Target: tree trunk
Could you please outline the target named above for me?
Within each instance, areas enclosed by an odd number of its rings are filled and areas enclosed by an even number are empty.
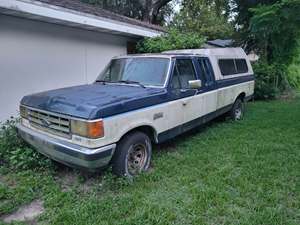
[[[152,23],[153,12],[152,7],[153,9],[153,0],[145,0],[143,9],[143,16],[142,20],[146,22]]]
[[[173,0],[140,0],[143,2],[144,8],[144,12],[142,20],[146,22],[153,23],[154,23],[157,16],[161,8]]]

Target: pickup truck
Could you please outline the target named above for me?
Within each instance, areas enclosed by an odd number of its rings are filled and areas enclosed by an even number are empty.
[[[21,121],[17,128],[21,137],[40,152],[54,160],[70,166],[94,171],[112,165],[113,172],[120,176],[132,177],[149,169],[153,143],[160,143],[207,122],[225,113],[235,120],[243,119],[245,104],[253,95],[254,89],[254,77],[251,65],[244,51],[240,48],[176,50],[157,54],[127,55],[113,58],[109,64],[92,84],[69,87],[30,95],[23,97],[20,104]]]

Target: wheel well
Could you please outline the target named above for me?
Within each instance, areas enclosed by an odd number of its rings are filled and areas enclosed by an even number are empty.
[[[156,132],[154,128],[148,125],[143,125],[145,126],[140,126],[132,129],[130,130],[121,137],[120,139],[122,139],[122,138],[130,133],[137,131],[143,132],[144,133],[149,137],[152,142],[157,142]]]
[[[243,102],[246,96],[245,92],[241,92],[243,93],[240,93],[236,99],[241,99]]]

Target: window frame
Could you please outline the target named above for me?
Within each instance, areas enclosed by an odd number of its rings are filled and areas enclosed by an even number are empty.
[[[199,67],[199,76],[201,77],[197,79],[200,79],[205,87],[211,86],[215,81],[215,73],[210,59],[208,58],[210,57],[202,56],[199,56],[195,57],[196,62]],[[205,68],[203,68],[205,70],[206,70],[207,68],[208,71],[204,71],[203,77],[202,77],[201,71],[202,72],[201,66],[202,67],[201,63],[205,64],[204,67],[207,67],[206,69]],[[205,78],[205,84],[204,81],[204,80],[201,79]],[[207,74],[206,72],[207,72],[209,73]]]
[[[248,73],[249,71],[249,67],[246,59],[244,58],[218,58],[218,65],[221,75],[225,77],[228,76],[243,74]],[[221,59],[222,60],[233,60],[234,65],[235,73],[225,74],[223,74],[220,64]],[[246,64],[247,68],[247,71],[245,72],[240,73],[237,68],[236,61],[237,60],[244,60]]]
[[[179,80],[180,87],[178,88],[176,88],[172,87],[172,83],[173,81],[174,75],[176,68],[176,62],[179,60],[190,60],[192,64],[194,73],[194,76],[195,80],[199,80],[198,71],[194,61],[194,57],[188,56],[181,56],[177,57],[174,57],[173,60],[173,68],[171,72],[170,81],[169,79],[169,84],[168,86],[173,89],[180,90],[194,90],[191,88],[186,88],[182,87],[182,85],[180,79]]]
[[[237,69],[238,74],[242,74],[247,73],[249,72],[249,68],[247,62],[248,61],[244,58],[236,58],[235,61],[236,71]],[[237,64],[237,60],[240,60],[245,62],[246,67],[246,71],[244,72],[239,72]]]

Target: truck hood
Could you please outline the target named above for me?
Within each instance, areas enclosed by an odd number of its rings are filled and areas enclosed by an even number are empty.
[[[133,85],[107,84],[94,83],[94,84],[77,86],[53,90],[30,95],[23,97],[20,104],[38,109],[58,113],[90,120],[107,117],[121,113],[146,107],[164,102],[167,100],[167,91],[162,88],[151,88],[147,87],[145,88]]]

